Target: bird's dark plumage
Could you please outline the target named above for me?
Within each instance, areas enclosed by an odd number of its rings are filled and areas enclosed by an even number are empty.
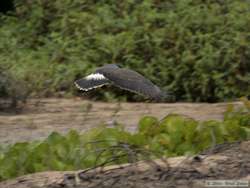
[[[112,84],[123,89],[143,95],[151,99],[158,101],[162,100],[165,96],[164,92],[161,91],[159,87],[155,85],[149,80],[144,77],[140,74],[132,70],[121,68],[114,64],[107,64],[102,67],[98,68],[97,68],[96,72],[84,78],[75,81],[76,86],[80,89],[86,91],[94,88],[104,86],[102,85]]]

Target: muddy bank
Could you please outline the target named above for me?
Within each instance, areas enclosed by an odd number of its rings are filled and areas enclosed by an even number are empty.
[[[6,144],[24,141],[46,138],[51,132],[56,131],[62,133],[66,133],[68,130],[73,129],[83,132],[93,127],[95,127],[103,123],[109,124],[111,127],[114,121],[124,124],[127,129],[132,131],[136,129],[139,119],[145,115],[152,115],[161,118],[170,113],[175,113],[185,115],[200,120],[214,119],[219,120],[223,118],[223,114],[227,107],[228,103],[218,103],[214,104],[200,103],[173,103],[169,104],[165,103],[114,103],[92,102],[84,100],[77,99],[36,99],[30,100],[21,113],[17,114],[0,112],[0,144]],[[234,102],[234,106],[242,106],[241,102]]]

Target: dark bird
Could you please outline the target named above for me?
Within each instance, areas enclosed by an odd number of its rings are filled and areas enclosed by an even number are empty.
[[[127,69],[118,67],[116,64],[108,64],[103,66],[96,69],[95,73],[93,73],[81,79],[75,81],[75,86],[81,90],[86,91],[103,86],[104,85],[108,85],[112,84],[113,85],[132,92],[142,95],[151,99],[155,101],[163,101],[166,97],[167,96],[165,92],[161,91],[161,89],[150,81],[140,74],[132,70]]]

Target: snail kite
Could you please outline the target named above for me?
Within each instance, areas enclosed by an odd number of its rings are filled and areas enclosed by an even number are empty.
[[[121,68],[114,64],[108,64],[101,67],[97,68],[95,72],[81,79],[75,81],[75,86],[81,90],[86,91],[90,90],[94,88],[100,87],[104,85],[108,85],[111,84],[115,86],[119,87],[122,89],[128,90],[147,97],[153,100],[158,101],[162,101],[165,97],[166,96],[165,92],[162,92],[160,88],[152,83],[152,82],[144,77],[140,74],[132,70]]]

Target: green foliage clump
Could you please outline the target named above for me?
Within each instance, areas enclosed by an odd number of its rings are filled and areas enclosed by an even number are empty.
[[[17,77],[26,80],[32,87],[34,95],[48,96],[57,94],[63,91],[69,93],[73,92],[73,80],[85,75],[90,72],[96,67],[108,63],[118,63],[138,71],[166,90],[170,91],[176,96],[176,100],[197,101],[223,101],[237,97],[249,95],[250,91],[250,42],[249,38],[250,32],[250,1],[241,1],[229,0],[225,1],[209,0],[203,1],[199,0],[161,1],[152,0],[126,1],[119,2],[114,0],[100,1],[65,0],[45,1],[19,1],[15,1],[16,11],[12,15],[6,16],[0,15],[0,63],[10,64]],[[121,90],[113,90],[113,94],[99,92],[98,98],[110,99],[122,95]],[[138,100],[137,96],[127,93],[127,100]]]
[[[72,170],[88,168],[110,164],[120,164],[145,159],[145,155],[150,157],[146,159],[165,156],[192,155],[217,144],[250,139],[250,104],[247,100],[245,101],[247,108],[237,109],[230,107],[226,113],[223,121],[217,121],[213,120],[202,122],[183,116],[172,114],[168,115],[161,120],[151,116],[143,117],[139,122],[138,131],[134,133],[127,132],[121,127],[109,128],[105,126],[98,127],[81,134],[73,130],[65,135],[53,132],[44,141],[40,141],[17,143],[11,146],[4,147],[0,147],[0,180],[2,180],[30,173],[49,170]]]
[[[24,103],[29,93],[25,83],[22,81],[17,80],[12,73],[7,70],[6,69],[6,68],[0,66],[0,98],[2,98],[2,100],[0,100],[0,110],[13,109],[17,109],[21,107],[19,104],[20,104],[20,102]]]

